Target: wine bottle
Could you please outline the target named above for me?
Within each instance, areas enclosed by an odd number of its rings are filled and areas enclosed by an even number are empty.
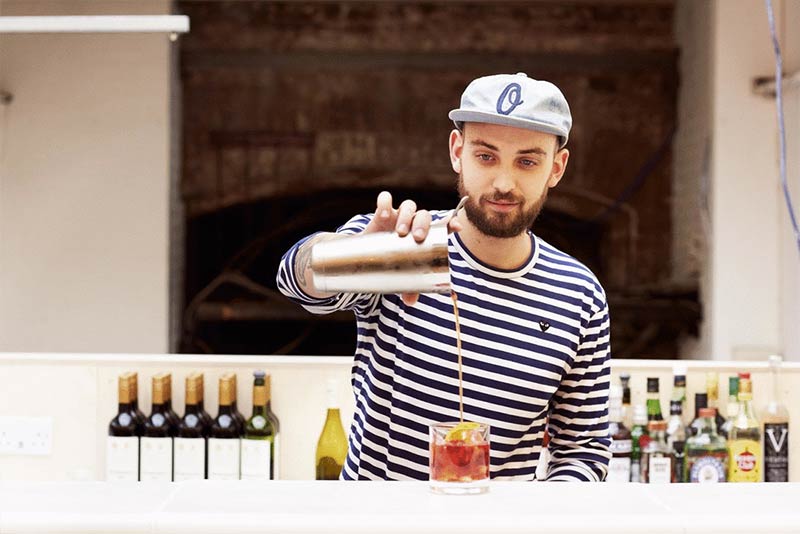
[[[171,373],[162,373],[165,386],[165,397],[166,415],[175,429],[180,422],[180,418],[172,407],[172,401],[171,390],[172,380]]]
[[[210,429],[206,422],[206,415],[202,407],[201,402],[202,375],[194,372],[185,378],[185,412],[179,423],[176,436],[174,440],[174,481],[206,479],[206,441]]]
[[[342,470],[347,454],[348,447],[347,438],[342,425],[340,415],[340,410],[336,394],[336,385],[334,379],[328,379],[327,384],[327,413],[326,420],[318,440],[316,452],[316,480],[338,480]]]
[[[246,420],[243,415],[239,412],[237,400],[238,398],[237,379],[237,375],[234,373],[229,373],[222,376],[230,379],[232,382],[233,399],[232,404],[232,410],[233,416],[236,420],[241,433],[240,437],[243,436]]]
[[[109,423],[106,453],[106,481],[137,481],[139,476],[139,443],[140,429],[132,412],[130,386],[130,380],[128,376],[122,375],[118,377],[118,411],[114,418]]]
[[[612,456],[609,462],[606,481],[614,483],[630,483],[631,471],[631,459],[632,445],[631,432],[624,424],[622,414],[622,402],[623,394],[622,387],[614,385],[609,390],[609,435],[612,439],[610,449]]]
[[[208,479],[233,480],[240,479],[240,440],[241,430],[233,412],[234,392],[233,379],[228,375],[223,375],[219,380],[219,406],[218,413],[212,424],[208,441]]]
[[[244,433],[242,440],[241,479],[269,480],[274,478],[274,440],[276,433],[267,413],[267,389],[264,371],[258,370],[254,372],[253,399],[252,416],[246,421]]]
[[[150,415],[146,419],[143,435],[141,441],[140,479],[144,481],[149,480],[172,481],[173,473],[173,438],[176,434],[177,426],[169,417],[169,407],[167,399],[170,375],[165,372],[152,376],[152,406]]]
[[[780,356],[773,355],[768,358],[772,377],[772,392],[764,411],[763,417],[764,425],[764,482],[788,482],[788,474],[789,416],[787,408],[781,401],[779,378],[779,371],[782,360]]]
[[[205,423],[207,429],[211,429],[210,428],[213,422],[213,418],[210,415],[204,408],[204,377],[203,373],[196,372],[198,373],[192,373],[192,376],[197,376],[197,389],[198,401],[197,405],[200,413]]]
[[[137,422],[142,430],[146,421],[146,417],[139,407],[138,402],[138,374],[135,372],[129,372],[124,374],[124,376],[128,377],[130,388],[131,408]]]

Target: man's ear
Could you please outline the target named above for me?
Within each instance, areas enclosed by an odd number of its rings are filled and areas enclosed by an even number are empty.
[[[463,133],[457,129],[453,129],[450,134],[449,141],[449,150],[452,169],[457,173],[461,173],[462,168],[461,159],[463,149],[464,139]]]
[[[567,167],[569,156],[569,149],[564,148],[557,151],[554,157],[554,160],[551,172],[547,185],[551,188],[556,186],[563,176]]]

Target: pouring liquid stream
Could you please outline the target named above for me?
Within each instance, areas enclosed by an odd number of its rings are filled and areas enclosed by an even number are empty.
[[[451,296],[453,303],[454,314],[455,320],[456,340],[458,359],[458,370],[459,392],[459,405],[460,421],[462,424],[464,420],[463,413],[463,383],[462,360],[460,329],[459,316],[458,312],[457,297],[455,291],[451,291]]]

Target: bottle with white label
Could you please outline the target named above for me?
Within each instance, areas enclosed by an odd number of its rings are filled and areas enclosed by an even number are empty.
[[[648,422],[648,427],[649,439],[643,450],[641,462],[642,462],[642,482],[649,483],[669,483],[674,482],[674,460],[672,452],[666,442],[666,435],[667,421],[663,420],[652,420]]]
[[[614,385],[610,387],[609,400],[609,435],[612,441],[610,447],[612,455],[608,468],[606,482],[630,482],[631,472],[631,462],[632,444],[631,431],[624,425],[622,413],[623,390],[620,386]]]
[[[764,468],[764,482],[788,482],[788,471],[789,463],[788,459],[789,439],[789,414],[787,408],[781,401],[781,395],[779,379],[779,371],[782,360],[779,355],[773,355],[768,358],[772,377],[772,392],[763,413]]]
[[[123,375],[118,378],[118,412],[110,422],[108,431],[106,455],[106,481],[137,481],[139,476],[139,442],[141,430],[132,411],[130,389],[130,381],[128,376]]]
[[[170,416],[168,399],[170,375],[165,372],[152,377],[152,405],[151,412],[145,423],[141,444],[140,479],[144,481],[152,480],[163,481],[173,481],[173,438],[176,434],[177,428]]]
[[[206,441],[210,429],[206,422],[210,418],[202,407],[202,373],[192,373],[185,378],[185,412],[179,423],[176,436],[174,440],[174,480],[176,481],[206,479]]]
[[[218,413],[211,426],[208,441],[208,480],[238,480],[240,476],[240,459],[241,451],[240,428],[234,415],[233,406],[234,385],[231,376],[223,375],[219,380],[219,406]]]
[[[242,441],[241,476],[242,480],[269,480],[274,478],[274,442],[276,431],[267,411],[267,402],[268,398],[266,380],[266,374],[263,370],[254,371],[253,402],[253,411],[251,417],[246,422]]]

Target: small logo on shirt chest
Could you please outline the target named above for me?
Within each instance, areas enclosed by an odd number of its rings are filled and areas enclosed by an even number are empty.
[[[539,321],[539,325],[542,331],[542,332],[546,332],[550,327],[550,323],[545,321]]]

